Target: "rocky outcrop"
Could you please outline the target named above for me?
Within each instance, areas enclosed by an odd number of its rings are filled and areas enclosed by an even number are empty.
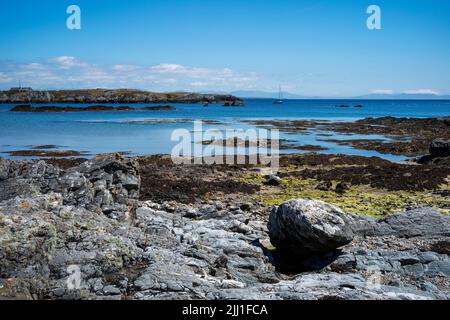
[[[425,292],[437,295],[441,299],[447,299],[450,286],[450,258],[446,249],[450,247],[450,217],[439,213],[431,209],[424,208],[412,210],[404,213],[377,220],[369,217],[359,216],[354,216],[354,222],[352,228],[356,236],[355,241],[343,248],[341,254],[324,269],[335,272],[354,272],[368,276],[379,285],[386,284],[396,287],[400,290],[409,289],[414,286]]]
[[[295,199],[287,202],[273,209],[270,215],[268,226],[271,242],[277,249],[299,256],[308,256],[326,253],[338,248],[349,243],[353,238],[353,233],[350,226],[350,221],[346,215],[338,208],[332,205],[319,201],[299,199]]]
[[[230,102],[226,102],[222,105],[224,106],[227,107],[242,107],[244,106],[244,102],[241,100],[236,100],[234,101]]]
[[[43,161],[12,161],[0,158],[0,167],[2,171],[0,178],[0,200],[8,200],[19,196],[24,197],[31,197],[52,191],[60,193],[64,200],[64,204],[82,207],[95,211],[99,211],[117,218],[121,217],[135,201],[139,200],[140,180],[137,163],[131,159],[124,158],[117,154],[103,155],[94,160],[88,161],[67,170],[62,170]]]
[[[450,237],[450,216],[442,214],[435,210],[430,208],[423,208],[410,210],[402,214],[392,215],[377,220],[368,216],[352,215],[353,222],[351,226],[354,233],[363,236],[375,236],[379,237],[388,236],[394,236],[398,238],[429,237]]]
[[[0,103],[7,103],[11,104],[22,103],[109,103],[113,104],[118,103],[177,103],[230,103],[230,105],[242,105],[243,101],[236,97],[229,95],[201,94],[195,93],[157,93],[138,90],[120,89],[115,90],[103,89],[81,90],[36,91],[38,90],[20,91],[0,91]]]
[[[431,155],[437,157],[446,157],[450,156],[450,140],[438,139],[434,139],[430,145],[430,150],[429,150]]]
[[[61,192],[64,198],[65,203],[71,205],[81,206],[91,210],[97,210],[100,208],[102,212],[113,217],[120,218],[121,213],[126,212],[133,202],[139,200],[140,180],[137,163],[133,160],[124,158],[117,154],[113,154],[100,157],[93,161],[87,161],[76,167],[69,169],[60,176],[58,180],[58,185],[55,190]]]
[[[246,224],[246,218],[240,210],[231,215],[215,207],[202,209],[197,219],[184,218],[193,208],[184,207],[173,213],[163,211],[161,206],[150,202],[144,203],[125,221],[120,222],[105,215],[74,206],[64,205],[63,196],[52,193],[29,199],[16,198],[2,203],[1,208],[4,213],[0,226],[2,237],[0,241],[0,270],[4,281],[24,283],[24,295],[39,298],[91,298],[131,296],[137,299],[166,298],[216,298],[222,290],[238,288],[243,289],[258,283],[277,283],[279,279],[261,248],[252,244],[254,240],[263,237],[263,225],[256,223]],[[70,290],[67,285],[71,272],[71,266],[80,272],[82,280],[78,289]]]
[[[440,139],[434,139],[431,143],[429,149],[429,154],[424,156],[417,159],[417,162],[421,164],[431,164],[441,166],[450,167],[450,140]]]

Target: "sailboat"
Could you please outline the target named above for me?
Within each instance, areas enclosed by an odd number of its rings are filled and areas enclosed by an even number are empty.
[[[276,100],[275,99],[274,104],[283,104],[284,102],[282,98],[282,94],[281,85],[279,88],[279,93],[278,100]]]

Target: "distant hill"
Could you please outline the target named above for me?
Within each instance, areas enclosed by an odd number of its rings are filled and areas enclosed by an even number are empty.
[[[253,91],[233,91],[231,94],[238,97],[243,98],[261,98],[274,99],[278,99],[279,92],[275,92]],[[314,97],[308,97],[295,94],[287,92],[283,92],[282,94],[284,99],[309,99]]]
[[[241,98],[247,98],[270,99],[278,99],[279,92],[254,91],[248,90],[243,90],[241,91],[234,91],[228,92],[214,91],[202,92],[208,94],[227,94],[235,96]],[[287,92],[282,92],[283,99],[320,99],[320,97],[304,96]]]
[[[365,100],[363,99],[372,100],[440,100],[450,100],[450,95],[421,94],[408,94],[404,93],[398,94],[371,94],[353,97],[330,97],[308,96],[304,96],[292,93],[287,92],[283,92],[283,98],[286,99],[356,99]],[[244,91],[220,92],[204,92],[210,94],[227,94],[235,96],[241,98],[250,98],[273,99],[278,99],[278,92],[252,91],[248,91],[242,90]]]
[[[446,100],[450,99],[450,95],[446,95],[426,94],[408,94],[402,93],[400,94],[374,94],[364,95],[359,97],[355,97],[355,98],[360,99],[370,99],[391,100]]]

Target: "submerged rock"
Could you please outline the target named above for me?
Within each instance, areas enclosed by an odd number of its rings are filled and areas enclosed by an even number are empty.
[[[225,107],[241,107],[245,106],[245,105],[244,101],[240,100],[236,100],[238,99],[232,101],[226,102],[222,105]]]
[[[350,219],[338,208],[330,204],[320,201],[299,199],[295,199],[287,202],[273,209],[270,215],[268,226],[271,242],[277,249],[290,252],[296,255],[304,256],[320,254],[328,252],[347,244],[353,240],[353,233],[350,226]]]

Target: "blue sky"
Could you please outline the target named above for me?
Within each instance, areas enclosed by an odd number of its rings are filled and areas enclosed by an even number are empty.
[[[37,88],[128,87],[165,91],[186,90],[192,91],[277,90],[279,83],[286,91],[311,96],[352,96],[374,92],[434,92],[444,94],[450,94],[450,0],[376,0],[370,1],[352,0],[226,0],[163,0],[103,1],[99,0],[45,1],[2,1],[0,17],[0,89],[17,85],[18,81]],[[366,8],[373,3],[382,9],[382,30],[368,30],[366,26]],[[66,25],[66,7],[76,3],[81,9],[82,30],[67,30]]]

